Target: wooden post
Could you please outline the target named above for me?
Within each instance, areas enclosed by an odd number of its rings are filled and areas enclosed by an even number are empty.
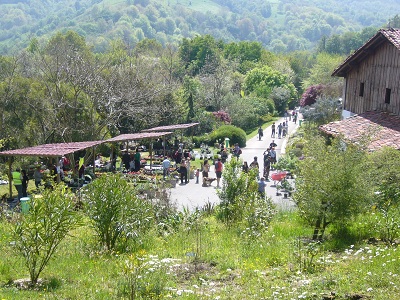
[[[152,168],[152,155],[153,143],[153,139],[150,139],[149,155],[150,157],[150,171]]]
[[[9,186],[9,198],[11,201],[12,197],[12,171],[11,173],[12,169],[12,163],[13,157],[10,156],[9,159],[8,163],[9,167],[8,170]]]
[[[95,174],[95,163],[96,159],[95,146],[92,146],[93,161],[93,174]]]

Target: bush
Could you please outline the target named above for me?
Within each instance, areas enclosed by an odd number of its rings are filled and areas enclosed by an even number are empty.
[[[25,260],[25,264],[29,271],[31,283],[34,286],[37,282],[40,274],[46,266],[56,250],[61,241],[65,238],[69,231],[80,225],[80,217],[79,213],[75,211],[75,206],[74,195],[62,185],[58,185],[52,190],[45,190],[42,199],[31,201],[31,207],[28,213],[24,215],[17,221],[14,231],[14,236],[17,248]]]
[[[129,239],[140,237],[143,232],[150,227],[152,216],[152,209],[151,204],[146,201],[138,199],[135,188],[127,182],[124,178],[117,174],[114,174],[101,177],[88,186],[85,196],[87,201],[86,212],[92,221],[93,226],[98,236],[100,243],[108,250],[113,250],[118,242],[125,242]]]
[[[242,129],[232,125],[224,125],[222,126],[221,126],[210,134],[210,141],[223,140],[224,142],[225,138],[229,138],[230,140],[230,144],[233,145],[237,142],[241,148],[246,146],[246,134]]]

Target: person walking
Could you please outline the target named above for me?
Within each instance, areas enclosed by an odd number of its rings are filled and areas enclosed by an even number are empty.
[[[258,130],[258,135],[260,142],[263,136],[263,130],[261,126],[260,126]]]
[[[281,122],[278,126],[278,138],[281,138],[282,134],[282,132],[283,126]]]
[[[275,126],[275,122],[273,122],[273,124],[271,126],[271,138],[275,138],[275,133],[276,127]]]
[[[12,180],[16,190],[17,190],[18,196],[18,201],[23,197],[22,182],[22,175],[20,172],[20,168],[15,168],[17,169],[13,172],[12,173]]]

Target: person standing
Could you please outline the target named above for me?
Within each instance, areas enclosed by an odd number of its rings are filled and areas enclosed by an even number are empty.
[[[29,183],[29,179],[27,175],[26,170],[22,170],[21,172],[22,174],[22,197],[27,197],[27,188]]]
[[[269,153],[270,155],[270,164],[272,165],[276,163],[277,161],[276,152],[274,147],[272,147]]]
[[[162,161],[163,173],[163,179],[165,179],[168,175],[169,177],[169,169],[171,165],[171,163],[167,156],[165,156],[163,162]]]
[[[236,143],[234,149],[234,156],[238,157],[237,158],[238,160],[240,156],[242,152],[242,151],[239,146],[238,143]]]
[[[254,157],[253,163],[252,161],[249,167],[251,169],[255,169],[256,171],[256,177],[259,178],[259,164],[257,158],[258,157]]]
[[[140,170],[140,165],[141,155],[137,148],[135,153],[134,156],[135,168],[135,172],[141,171]]]
[[[244,161],[242,167],[242,171],[246,173],[247,173],[249,169],[247,161]]]
[[[263,176],[258,182],[258,191],[261,197],[265,198],[265,189],[267,185],[266,181],[265,183],[265,179]]]
[[[130,159],[131,161],[130,154],[129,155],[128,151],[124,151],[123,155],[122,156],[122,162],[126,170],[129,171],[130,169]]]
[[[36,168],[34,172],[34,178],[35,184],[37,191],[39,188],[39,187],[41,184],[42,177],[43,177],[41,172],[40,171],[40,166],[38,166],[40,165],[36,166]]]
[[[22,192],[23,192],[22,187],[22,175],[20,172],[20,168],[15,168],[17,169],[13,172],[12,173],[12,180],[15,187],[17,191],[18,195],[18,202],[23,195]]]
[[[203,179],[206,178],[208,178],[208,175],[210,166],[208,162],[208,160],[204,160],[204,163],[202,173]]]
[[[186,176],[187,178],[186,183],[188,183],[190,179],[190,159],[187,159],[186,162],[187,175]]]
[[[223,166],[223,165],[220,158],[218,158],[217,162],[215,164],[215,169],[217,181],[217,188],[220,188],[220,181],[222,176]]]
[[[188,183],[187,176],[187,167],[185,161],[186,160],[182,160],[180,165],[179,170],[181,182],[181,184],[185,184]]]

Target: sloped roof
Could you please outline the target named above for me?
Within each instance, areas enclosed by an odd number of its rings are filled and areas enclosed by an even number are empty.
[[[106,142],[115,142],[130,141],[139,140],[147,138],[152,138],[159,137],[167,135],[172,134],[172,132],[139,132],[141,133],[126,134],[122,134],[113,138],[106,140]]]
[[[347,73],[351,70],[353,66],[358,65],[360,61],[361,61],[371,53],[383,43],[388,41],[392,44],[400,51],[400,29],[395,29],[391,28],[389,29],[381,29],[370,39],[362,46],[358,49],[351,55],[347,57],[345,61],[337,68],[336,68],[332,74],[334,76],[345,77]]]
[[[333,136],[342,135],[348,140],[352,142],[357,142],[368,136],[370,140],[368,147],[369,150],[374,151],[386,146],[392,147],[396,149],[400,150],[400,117],[396,115],[375,111],[369,111],[355,116],[353,116],[343,120],[329,123],[319,127],[322,131]]]
[[[95,146],[105,142],[106,141],[87,141],[85,142],[58,143],[50,144],[45,144],[26,148],[11,150],[0,152],[0,156],[30,156],[53,157],[58,157],[69,154]]]
[[[187,123],[185,124],[181,124],[162,126],[156,127],[148,129],[143,130],[143,132],[149,132],[162,131],[166,130],[167,131],[171,130],[186,129],[197,125],[200,123]]]

